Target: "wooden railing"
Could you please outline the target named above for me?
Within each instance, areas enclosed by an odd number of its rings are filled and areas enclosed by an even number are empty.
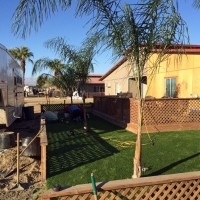
[[[107,199],[112,200],[158,200],[172,199],[178,200],[182,199],[187,200],[198,200],[200,197],[200,171],[196,172],[182,173],[179,174],[165,175],[150,177],[146,177],[135,179],[128,179],[97,183],[97,192],[98,200],[103,200]],[[94,199],[92,191],[92,184],[85,184],[83,185],[79,185],[68,187],[63,187],[60,192],[55,192],[51,189],[40,195],[39,198],[41,200],[52,200],[54,199],[71,200],[73,199],[80,200]]]

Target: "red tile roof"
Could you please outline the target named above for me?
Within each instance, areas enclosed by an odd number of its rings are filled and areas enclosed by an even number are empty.
[[[102,74],[89,74],[87,84],[102,84],[103,86],[104,82],[99,79],[102,77]]]

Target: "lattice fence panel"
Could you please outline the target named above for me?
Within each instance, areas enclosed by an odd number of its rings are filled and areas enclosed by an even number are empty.
[[[133,123],[138,124],[138,101],[134,99],[130,99],[130,122]]]
[[[41,106],[41,110],[46,110],[44,111],[48,110],[53,111],[57,111],[64,112],[64,109],[66,105],[70,105],[68,104],[42,104]],[[92,104],[87,104],[85,105],[86,109],[87,112],[91,110]]]
[[[196,99],[152,99],[146,100],[144,104],[143,117],[143,124],[150,125],[163,125],[172,124],[189,123],[196,122],[196,123],[200,122],[200,99]],[[94,97],[94,109],[113,117],[116,119],[130,123],[138,124],[138,102],[136,99],[120,98],[114,97],[110,97],[104,96],[106,97]]]
[[[187,200],[194,199],[198,199],[200,192],[199,184],[199,180],[192,180],[194,181],[189,181],[173,183],[168,183],[160,185],[148,186],[124,189],[117,190],[110,192],[113,194],[109,196],[115,197],[113,198],[103,198],[106,199],[112,200],[117,199],[132,199],[139,200],[160,199],[158,200],[165,199],[182,199]],[[124,194],[123,193],[124,191],[127,191]],[[117,197],[115,196],[119,197],[121,198],[115,198]]]
[[[50,105],[47,104],[45,105],[41,105],[41,110],[45,110],[46,112],[46,110],[55,111],[64,111],[64,109],[66,105],[62,104],[48,104]]]
[[[98,199],[101,200],[166,200],[170,199],[183,200],[198,200],[200,197],[200,179],[195,179],[197,180],[184,181],[180,182],[166,183],[155,185],[136,187],[130,188],[130,187],[118,189],[109,190],[105,190],[99,189],[98,194]],[[94,197],[92,193],[89,193],[85,194],[73,194],[75,195],[63,196],[59,198],[62,200],[89,200],[94,199]],[[49,199],[54,199],[53,197]]]
[[[61,198],[61,200],[89,200],[93,199],[93,194],[92,193],[89,193],[85,194],[81,194],[77,195],[79,194],[75,195],[67,196]]]
[[[143,122],[147,125],[151,125],[174,124],[183,123],[200,122],[200,100],[198,99],[157,99],[153,100],[148,100],[145,102],[144,109]]]

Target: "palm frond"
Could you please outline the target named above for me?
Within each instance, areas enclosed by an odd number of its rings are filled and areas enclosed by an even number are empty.
[[[65,10],[71,6],[72,0],[59,0],[55,1],[55,0],[51,1],[43,0],[38,1],[26,0],[20,0],[18,5],[15,10],[12,17],[13,21],[11,29],[14,34],[18,36],[23,38],[27,38],[30,34],[31,30],[33,29],[37,32],[40,27],[41,27],[45,20],[48,20],[51,16],[51,15],[57,13],[59,7],[61,10]]]

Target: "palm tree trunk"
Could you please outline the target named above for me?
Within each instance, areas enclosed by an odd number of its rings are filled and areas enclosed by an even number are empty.
[[[73,104],[73,100],[72,95],[73,97],[73,91],[71,90],[70,94],[71,102],[71,106]]]
[[[85,97],[83,97],[83,106],[84,120],[84,129],[86,133],[88,131],[87,118],[86,114],[85,101]]]
[[[133,171],[134,169],[134,173],[132,177],[133,178],[137,178],[141,177],[141,157],[142,147],[141,142],[142,144],[141,140],[142,141],[141,137],[142,127],[142,117],[143,103],[141,99],[138,99],[138,122],[137,137],[135,150],[135,154],[133,160],[134,166]]]
[[[25,59],[21,59],[20,61],[20,65],[23,70],[23,71],[25,75],[25,66],[26,64]]]
[[[83,97],[82,95],[83,101],[83,107],[84,121],[84,129],[86,133],[88,130],[87,118],[86,113],[85,102],[86,96],[85,92],[84,92],[83,93]],[[85,91],[85,85],[84,85],[83,89],[84,87],[84,91]]]
[[[71,101],[71,106],[73,104],[73,100],[72,95],[70,95]]]

